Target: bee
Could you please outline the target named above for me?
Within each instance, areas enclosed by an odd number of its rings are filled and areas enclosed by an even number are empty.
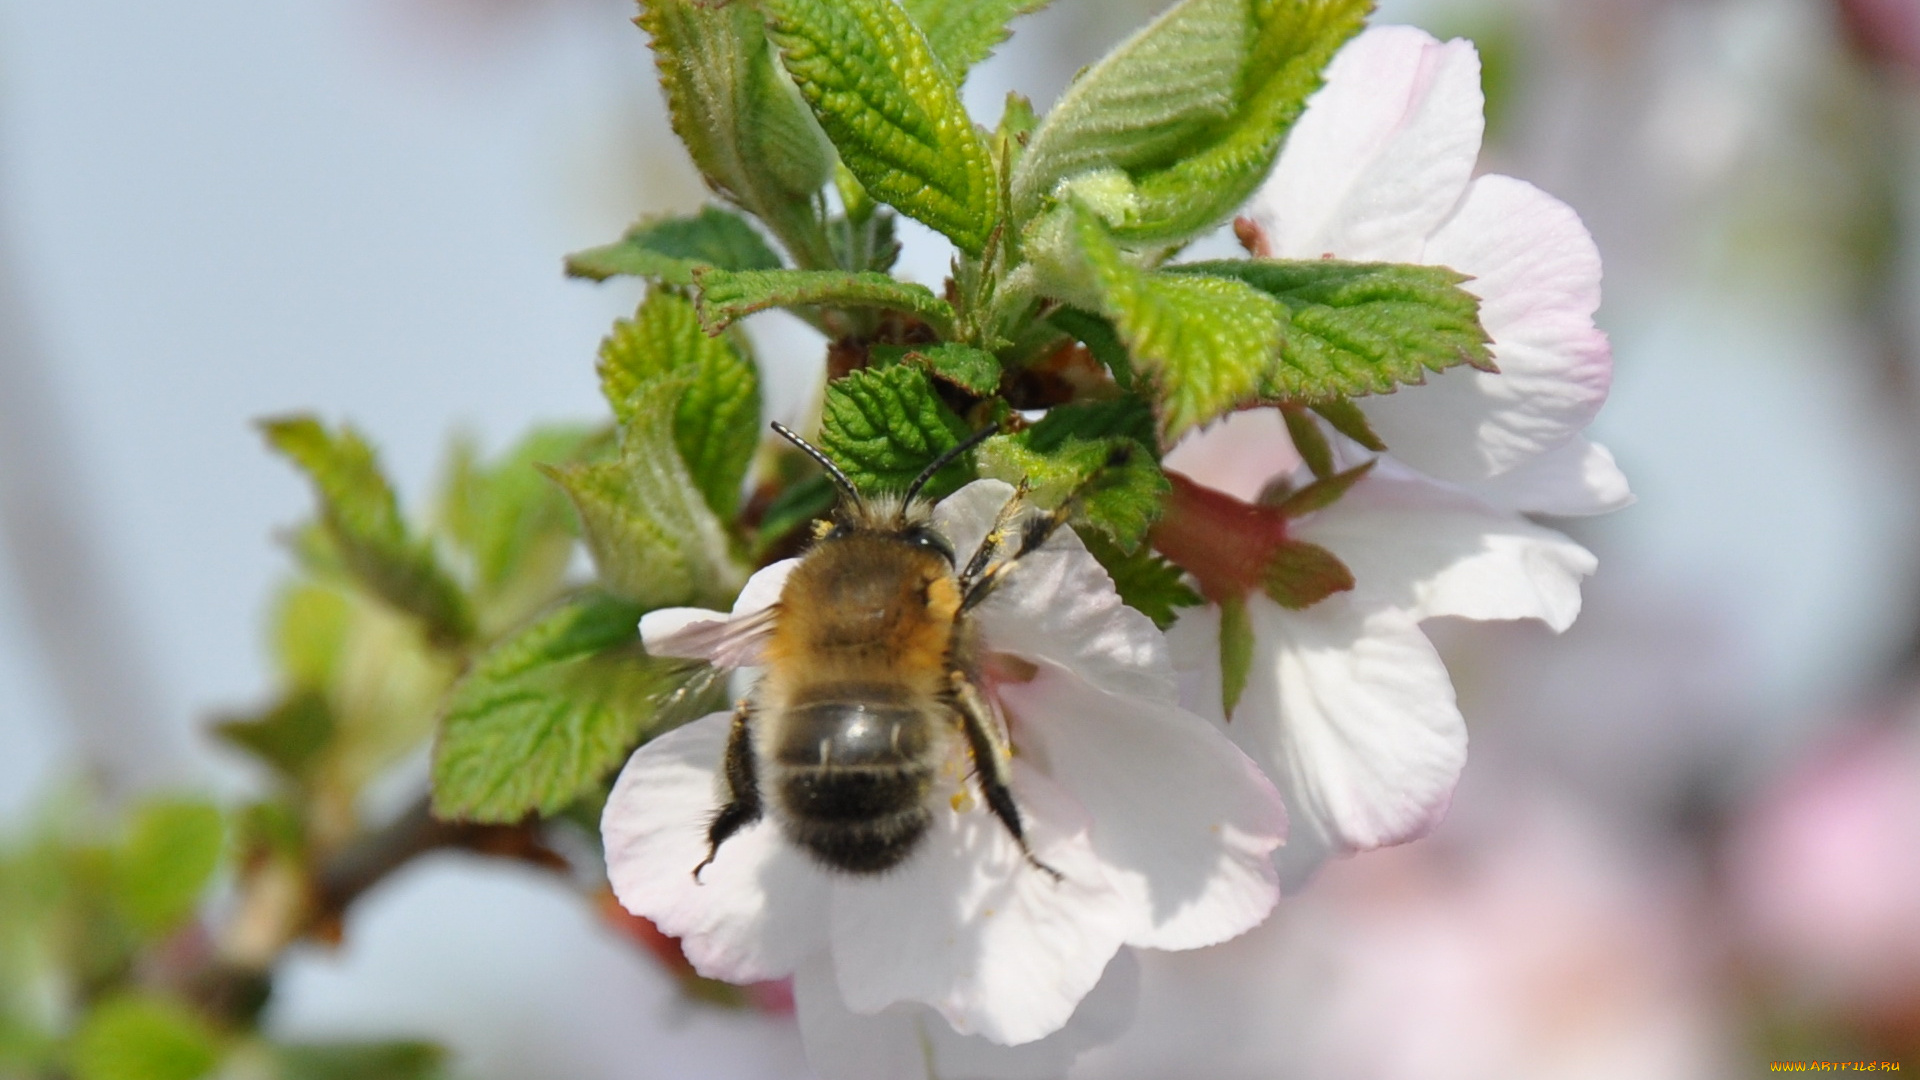
[[[1019,524],[1025,485],[1001,508],[983,540],[963,565],[932,523],[930,502],[919,497],[926,484],[945,466],[995,431],[989,426],[938,457],[898,496],[863,497],[832,459],[777,422],[772,428],[823,467],[842,495],[832,515],[815,524],[815,540],[786,580],[779,598],[754,624],[729,633],[766,634],[761,682],[736,708],[723,760],[728,797],[709,825],[707,856],[694,871],[696,879],[729,837],[770,813],[788,839],[828,869],[854,875],[881,875],[912,855],[934,820],[930,804],[940,766],[960,749],[968,755],[987,807],[1010,834],[1030,864],[1057,879],[1059,874],[1033,857],[1009,784],[1008,741],[977,679],[977,640],[967,614],[1002,585],[1020,558],[1041,546],[1067,519],[1072,498]]]

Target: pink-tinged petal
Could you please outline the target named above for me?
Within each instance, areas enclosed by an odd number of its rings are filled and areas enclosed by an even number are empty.
[[[1447,266],[1473,277],[1463,287],[1482,298],[1481,320],[1490,337],[1498,375],[1459,367],[1430,378],[1428,385],[1361,401],[1375,428],[1397,457],[1439,478],[1468,483],[1495,476],[1562,445],[1589,425],[1608,395],[1612,370],[1611,345],[1592,320],[1600,300],[1601,261],[1590,235],[1571,208],[1529,184],[1506,176],[1488,175],[1474,181],[1458,211],[1432,237],[1420,262]]]
[[[875,879],[843,877],[835,881],[832,908],[833,953],[842,998],[855,1013],[876,1013],[902,1001],[931,1005],[956,1031],[1008,1046],[1031,1042],[1062,1028],[1131,930],[1131,906],[1111,885],[1087,835],[1087,816],[1044,775],[1015,759],[1013,789],[1035,855],[1062,875],[1058,880],[1027,864],[1004,827],[979,802],[961,812],[942,804],[920,849],[899,868]]]
[[[778,601],[787,577],[800,560],[790,559],[771,564],[752,575],[743,587],[729,615],[697,608],[667,608],[644,614],[639,627],[643,645],[650,655],[705,660],[725,669],[755,665],[773,627],[771,607]]]
[[[706,828],[724,798],[717,776],[730,726],[730,713],[715,713],[652,740],[638,750],[621,773],[603,813],[602,826],[610,885],[626,909],[650,919],[666,934],[680,938],[687,957],[703,975],[737,983],[785,977],[806,955],[825,947],[830,894],[828,880],[780,835],[777,827],[766,819],[730,837],[697,882],[692,873],[707,853]]]
[[[1495,510],[1454,488],[1433,482],[1385,460],[1334,505],[1298,522],[1297,537],[1327,547],[1352,570],[1357,585],[1348,598],[1362,608],[1391,608],[1415,620],[1444,615],[1486,620],[1535,618],[1560,631],[1570,625],[1580,610],[1580,582],[1597,567],[1595,556],[1560,533],[1533,524],[1516,514]]]
[[[987,649],[1058,664],[1091,683],[1113,691],[1171,702],[1176,694],[1162,636],[1147,617],[1122,603],[1109,576],[1070,529],[1063,528],[1038,550],[1025,556],[1006,581],[973,612]],[[962,566],[970,559],[1000,508],[1014,492],[1010,484],[982,479],[960,490],[934,508],[935,527],[952,543]]]
[[[1516,512],[1564,516],[1586,516],[1611,512],[1628,506],[1635,500],[1627,481],[1608,449],[1579,435],[1563,444],[1488,480],[1461,485],[1492,506]]]
[[[795,980],[797,1015],[810,1066],[824,1080],[1047,1080],[1064,1075],[1080,1052],[1118,1037],[1132,1020],[1139,978],[1133,951],[1122,949],[1064,1027],[1043,1039],[1011,1047],[956,1033],[936,1012],[917,1004],[897,1004],[871,1016],[853,1012],[842,1002],[830,957],[822,955],[801,966]]]
[[[1259,408],[1235,412],[1202,430],[1187,434],[1163,459],[1164,467],[1181,473],[1209,487],[1248,502],[1255,502],[1273,478],[1291,473],[1302,463],[1278,409]]]
[[[1325,83],[1291,131],[1272,175],[1247,207],[1264,232],[1276,258],[1311,259],[1330,255],[1347,260],[1419,262],[1427,237],[1450,215],[1466,189],[1479,152],[1484,125],[1477,53],[1466,40],[1442,43],[1413,27],[1387,26],[1368,30],[1346,45],[1328,66]]]
[[[1362,609],[1350,595],[1338,595],[1304,611],[1285,611],[1257,593],[1246,602],[1256,641],[1253,671],[1226,732],[1271,776],[1286,802],[1290,837],[1277,856],[1283,886],[1295,889],[1325,857],[1407,841],[1429,832],[1444,811],[1465,761],[1467,734],[1446,669],[1413,618],[1403,611]],[[1176,646],[1182,655],[1199,655],[1207,644],[1217,649],[1218,610],[1210,606],[1186,613],[1170,634],[1191,639]],[[1192,679],[1193,705],[1216,717],[1220,714],[1218,666],[1210,679]]]
[[[1285,839],[1286,816],[1278,794],[1256,765],[1209,722],[1175,706],[1108,693],[1049,665],[1030,682],[1002,685],[997,692],[1012,721],[1018,751],[1034,756],[1091,816],[1093,849],[1107,866],[1107,878],[1125,896],[1139,921],[1126,938],[1130,945],[1164,949],[1196,948],[1232,938],[1263,921],[1279,897],[1270,853]]]

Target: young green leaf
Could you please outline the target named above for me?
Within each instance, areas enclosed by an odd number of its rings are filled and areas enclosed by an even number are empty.
[[[1054,440],[1034,440],[1035,428],[1013,435],[994,436],[983,443],[977,457],[980,474],[1014,483],[1028,482],[1036,505],[1054,507],[1069,498],[1078,498],[1080,504],[1074,515],[1075,524],[1106,532],[1123,551],[1134,551],[1160,513],[1170,484],[1146,447],[1124,436],[1088,439],[1070,435]]]
[[[690,285],[695,267],[711,266],[729,270],[778,269],[782,263],[755,228],[738,215],[710,205],[694,217],[674,216],[651,218],[632,227],[620,241],[569,255],[566,260],[567,274],[599,281],[616,276],[635,276],[681,286]]]
[[[1174,242],[1194,236],[1228,219],[1254,192],[1270,172],[1286,135],[1321,82],[1321,73],[1336,51],[1361,28],[1374,0],[1252,0],[1239,92],[1233,114],[1177,158],[1153,168],[1131,170],[1135,186],[1129,219],[1115,225],[1116,235],[1133,244]]]
[[[1478,299],[1459,286],[1466,276],[1444,267],[1334,261],[1223,260],[1170,267],[1168,272],[1242,282],[1273,298],[1284,308],[1278,361],[1265,375],[1262,396],[1317,404],[1337,398],[1389,392],[1399,385],[1422,383],[1427,373],[1465,364],[1492,371],[1489,339],[1478,318]]]
[[[909,16],[892,0],[762,0],[771,38],[779,45],[786,67],[849,168],[873,196],[944,234],[966,254],[979,255],[998,215],[997,189],[986,143],[965,111],[955,84]]]
[[[1377,452],[1383,452],[1388,448],[1376,433],[1362,410],[1346,398],[1335,398],[1313,403],[1311,407],[1313,412],[1322,417],[1333,429],[1367,449]]]
[[[396,1041],[392,1042],[341,1042],[285,1044],[274,1046],[273,1055],[278,1068],[278,1080],[438,1080],[445,1075],[446,1051],[432,1043]]]
[[[450,645],[468,639],[474,622],[465,596],[441,568],[430,546],[412,536],[400,514],[397,501],[368,444],[350,427],[333,434],[310,416],[295,416],[263,421],[260,425],[270,444],[306,471],[320,498],[321,518],[348,571],[369,591],[392,606],[419,619],[437,642]]]
[[[677,450],[673,432],[675,415],[689,383],[684,375],[644,386],[631,395],[632,415],[623,427],[618,461],[572,464],[544,469],[575,503],[604,586],[646,609],[682,604],[725,605],[744,583],[745,569],[734,559],[725,529],[701,496]]]
[[[291,692],[265,711],[255,716],[231,718],[215,723],[213,733],[224,742],[245,752],[287,778],[297,782],[305,779],[334,736],[335,724],[331,709],[324,695],[315,689],[300,688]]]
[[[1184,571],[1145,545],[1140,545],[1131,552],[1125,552],[1112,539],[1097,531],[1087,531],[1079,534],[1088,550],[1107,572],[1123,602],[1146,615],[1164,632],[1178,620],[1180,608],[1202,605],[1204,599],[1186,583]]]
[[[468,444],[456,441],[440,496],[439,523],[463,558],[483,637],[489,640],[550,602],[562,587],[579,532],[576,516],[566,497],[540,471],[539,466],[589,459],[612,449],[611,432],[570,425],[536,427],[492,463],[480,464]]]
[[[201,894],[217,869],[225,844],[225,822],[219,809],[210,803],[175,800],[161,800],[145,803],[136,810],[125,838],[116,850],[113,866],[113,894],[117,908],[135,929],[146,934],[156,934],[177,925],[193,913]]]
[[[655,707],[678,665],[647,657],[638,646],[636,627],[642,607],[602,594],[590,594],[568,602],[489,650],[453,689],[435,751],[433,770],[434,811],[439,817],[490,822],[513,822],[533,812],[549,816],[582,795],[618,765],[656,718]]]
[[[1006,25],[1014,17],[1036,11],[1045,6],[1050,0],[901,0],[901,5],[923,33],[932,50],[955,81],[963,81],[968,70],[985,57],[1009,35]]]
[[[1277,547],[1268,566],[1264,586],[1266,594],[1282,607],[1291,610],[1304,610],[1339,592],[1351,590],[1356,583],[1351,572],[1330,550],[1304,541],[1288,540]]]
[[[1129,38],[1072,83],[1032,136],[1012,180],[1014,220],[1023,222],[1034,217],[1059,182],[1079,174],[1106,169],[1146,169],[1175,160],[1208,132],[1225,122],[1234,110],[1245,57],[1247,0],[1184,0]]]
[[[1125,345],[1121,340],[1111,321],[1099,315],[1070,306],[1062,306],[1051,314],[1047,321],[1058,329],[1083,343],[1097,360],[1107,368],[1120,388],[1127,391],[1133,389],[1133,369]]]
[[[869,307],[900,311],[920,317],[943,338],[952,335],[954,314],[950,305],[924,286],[896,280],[879,272],[860,272],[783,270],[734,272],[717,270],[697,271],[699,317],[707,333],[715,333],[749,314],[776,307]]]
[[[758,370],[728,336],[707,337],[693,304],[676,295],[657,290],[647,297],[632,320],[619,320],[601,346],[599,368],[603,393],[622,424],[632,420],[636,390],[675,375],[689,380],[674,417],[675,446],[711,509],[725,520],[738,509],[741,485],[761,435]]]
[[[927,464],[970,434],[965,424],[937,396],[925,372],[920,367],[899,365],[858,370],[827,385],[819,444],[862,492],[903,491]],[[972,479],[972,470],[963,458],[942,470],[926,487],[927,497],[938,498]]]
[[[1292,518],[1327,508],[1336,502],[1373,469],[1375,462],[1370,460],[1356,467],[1334,475],[1319,479],[1287,497],[1276,506],[1282,516]]]
[[[1360,28],[1372,0],[1183,0],[1076,80],[1033,137],[1012,182],[1016,221],[1031,220],[1064,180],[1107,171],[1112,198],[1098,200],[1104,217],[1128,244],[1163,243],[1186,239],[1222,221],[1245,201],[1269,171],[1285,135],[1320,82],[1320,72],[1338,48]]]
[[[649,34],[673,126],[711,187],[766,223],[800,265],[819,267],[833,265],[811,201],[828,178],[834,157],[823,133],[771,55],[759,9],[745,0],[645,0],[636,22]]]
[[[158,997],[123,995],[102,1000],[82,1021],[71,1048],[71,1071],[76,1080],[197,1080],[212,1073],[223,1055],[218,1035],[205,1021],[180,1004]]]
[[[1075,402],[1053,408],[1026,433],[1029,444],[1042,451],[1049,451],[1070,438],[1093,439],[1120,437],[1136,441],[1157,459],[1159,455],[1151,406],[1141,398],[1128,394],[1106,400]]]
[[[1256,642],[1244,596],[1235,594],[1220,599],[1219,653],[1222,681],[1222,700],[1224,716],[1230,721],[1250,677]]]
[[[1275,299],[1237,280],[1199,275],[1150,272],[1135,267],[1113,241],[1098,218],[1083,207],[1074,206],[1075,231],[1103,309],[1125,343],[1135,368],[1153,379],[1164,444],[1170,445],[1184,432],[1258,396],[1278,349],[1287,309]]]
[[[1290,439],[1314,477],[1324,479],[1334,475],[1335,469],[1332,447],[1325,434],[1304,409],[1296,406],[1282,405],[1281,411]]]
[[[871,362],[877,367],[893,363],[908,363],[922,367],[936,378],[978,397],[989,396],[998,389],[1002,373],[1001,363],[991,352],[965,345],[949,343],[933,346],[874,346],[870,351]]]

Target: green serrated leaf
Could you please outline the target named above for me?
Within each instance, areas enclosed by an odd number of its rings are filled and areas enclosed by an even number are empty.
[[[901,0],[901,5],[921,30],[933,52],[956,81],[963,81],[968,70],[1008,37],[1007,23],[1017,16],[1034,12],[1045,6],[1050,0]]]
[[[831,266],[831,255],[813,208],[812,197],[827,181],[833,160],[833,149],[771,54],[759,9],[744,0],[644,0],[637,23],[649,34],[673,126],[711,187],[766,223],[801,266]]]
[[[732,272],[715,270],[697,272],[699,317],[707,333],[715,333],[748,314],[777,307],[827,306],[832,307],[872,307],[906,312],[925,320],[941,337],[952,335],[954,312],[949,304],[922,285],[899,281],[879,272],[803,271],[795,270]]]
[[[107,999],[89,1013],[73,1039],[71,1068],[76,1080],[194,1080],[211,1074],[223,1055],[217,1035],[205,1021],[181,1005],[164,998],[126,995]]]
[[[274,652],[280,671],[290,685],[320,689],[332,681],[349,631],[352,601],[338,589],[306,580],[286,587],[277,599],[271,620]]]
[[[1377,452],[1383,452],[1388,448],[1373,430],[1364,412],[1347,399],[1337,398],[1312,404],[1312,411],[1321,416],[1336,431],[1367,449]]]
[[[1293,407],[1282,407],[1282,415],[1292,443],[1316,478],[1323,479],[1333,476],[1335,469],[1331,446],[1322,430],[1304,410]]]
[[[314,763],[325,750],[335,734],[334,718],[324,695],[313,689],[301,688],[295,690],[265,711],[255,716],[224,720],[213,725],[213,733],[224,742],[243,751],[291,780],[303,781]]]
[[[679,665],[649,658],[639,649],[636,628],[643,607],[603,594],[591,594],[565,604],[490,649],[453,689],[435,750],[433,770],[434,813],[439,817],[490,822],[514,822],[532,812],[550,816],[581,796],[621,763],[656,717],[651,707]]]
[[[1318,479],[1280,502],[1276,507],[1283,517],[1294,518],[1323,509],[1336,502],[1373,469],[1375,461],[1368,461],[1358,466],[1334,475]]]
[[[1146,615],[1164,632],[1178,620],[1180,609],[1203,604],[1203,598],[1186,583],[1184,571],[1145,545],[1139,545],[1129,553],[1104,534],[1097,531],[1079,533],[1089,551],[1107,572],[1123,602]]]
[[[637,390],[667,377],[683,376],[689,381],[674,417],[675,446],[710,507],[723,519],[731,518],[738,508],[742,483],[760,437],[760,390],[757,368],[726,336],[708,337],[693,304],[678,296],[658,290],[647,297],[632,320],[619,320],[601,346],[599,366],[603,393],[622,424],[632,420]]]
[[[680,286],[691,285],[694,268],[708,266],[731,270],[778,269],[782,262],[753,226],[738,215],[710,205],[695,216],[670,216],[647,219],[631,228],[620,241],[568,255],[565,263],[568,275],[600,281],[616,276],[640,277]]]
[[[444,1076],[447,1054],[443,1049],[431,1043],[404,1041],[385,1042],[345,1042],[284,1044],[274,1047],[273,1053],[279,1080],[436,1080]]]
[[[900,365],[883,368],[858,370],[827,385],[819,447],[837,463],[862,492],[901,491],[937,456],[959,444],[969,433],[965,423],[938,398],[925,372],[919,367]],[[925,495],[936,500],[972,479],[972,470],[964,456],[943,469],[927,486]]]
[[[209,803],[169,799],[149,802],[136,809],[126,836],[115,853],[113,875],[113,893],[116,905],[131,926],[144,934],[155,934],[171,928],[189,917],[218,867],[225,844],[225,823],[219,808]]]
[[[988,396],[998,389],[1002,371],[999,360],[990,352],[969,346],[949,343],[935,346],[875,346],[870,351],[870,361],[875,367],[904,362],[922,367],[932,376],[978,397]]]
[[[1013,178],[1013,209],[1016,222],[1033,218],[1061,180],[1105,169],[1151,168],[1176,159],[1209,131],[1226,121],[1234,112],[1245,54],[1246,0],[1186,0],[1140,30],[1079,76],[1068,88],[1034,134]]]
[[[1070,306],[1063,306],[1051,314],[1048,319],[1051,324],[1083,343],[1098,361],[1108,368],[1119,388],[1131,391],[1133,383],[1132,365],[1125,346],[1111,322],[1099,315]]]
[[[558,425],[536,428],[491,464],[479,462],[471,445],[462,439],[455,442],[441,488],[438,523],[464,561],[483,638],[492,638],[552,600],[562,586],[578,533],[575,515],[566,498],[540,473],[538,466],[585,459],[607,447],[607,435],[582,426]]]
[[[1155,168],[1132,170],[1134,193],[1129,219],[1115,224],[1115,232],[1130,244],[1180,241],[1208,230],[1230,217],[1255,191],[1270,172],[1286,135],[1322,82],[1321,72],[1340,47],[1361,29],[1374,0],[1253,0],[1237,104],[1233,114],[1177,159]]]
[[[1115,233],[1131,244],[1176,242],[1194,236],[1230,216],[1265,179],[1287,132],[1320,82],[1320,73],[1337,49],[1361,27],[1372,0],[1182,0],[1075,81],[1033,137],[1012,183],[1016,221],[1031,220],[1063,181],[1106,172],[1111,197],[1096,201]]]
[[[1277,547],[1267,569],[1264,585],[1266,594],[1282,607],[1291,610],[1304,610],[1334,594],[1352,589],[1355,581],[1350,570],[1330,551],[1323,547],[1302,541],[1288,540]]]
[[[770,36],[779,45],[785,65],[848,167],[874,197],[944,234],[966,254],[979,255],[997,218],[997,191],[988,148],[963,107],[956,85],[912,20],[893,0],[762,0]]]
[[[1129,437],[1085,438],[1068,434],[1036,441],[1035,428],[1013,435],[994,436],[982,444],[977,456],[980,475],[1016,483],[1026,481],[1032,489],[1031,499],[1038,505],[1053,507],[1076,495],[1081,502],[1074,523],[1107,533],[1123,551],[1134,551],[1160,513],[1170,484],[1147,448]]]
[[[1389,392],[1399,385],[1423,383],[1426,374],[1465,364],[1492,370],[1489,339],[1478,318],[1479,300],[1460,286],[1467,277],[1445,267],[1318,260],[1293,261],[1249,259],[1183,264],[1168,271],[1243,282],[1276,300],[1284,309],[1278,362],[1265,374],[1263,396],[1317,404],[1338,398]]]
[[[397,501],[368,444],[351,427],[332,434],[310,415],[264,420],[260,425],[270,444],[306,471],[320,497],[320,516],[347,570],[367,590],[399,610],[420,620],[437,643],[456,644],[467,639],[474,629],[467,598],[443,570],[429,545],[413,537],[400,514]]]
[[[1250,677],[1255,650],[1255,639],[1245,599],[1237,594],[1220,600],[1219,650],[1222,682],[1223,715],[1230,721]]]
[[[630,398],[632,418],[623,426],[619,459],[613,462],[577,463],[544,469],[574,501],[604,586],[647,609],[676,605],[725,606],[744,582],[745,570],[733,557],[725,529],[703,499],[676,448],[673,422],[689,382],[683,375],[639,388]]]
[[[1051,451],[1069,438],[1094,439],[1121,437],[1135,441],[1158,457],[1154,420],[1150,404],[1130,394],[1108,400],[1077,402],[1053,408],[1026,433],[1029,444],[1039,451]]]
[[[1076,233],[1104,313],[1113,322],[1136,368],[1152,378],[1164,445],[1171,445],[1184,432],[1258,396],[1280,343],[1287,308],[1274,298],[1239,281],[1216,277],[1143,271],[1129,262],[1095,214],[1075,205]]]

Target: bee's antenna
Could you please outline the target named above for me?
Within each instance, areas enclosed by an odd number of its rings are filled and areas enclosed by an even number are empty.
[[[860,502],[862,497],[845,474],[827,455],[777,420],[770,424],[774,431],[793,444],[826,470],[833,482],[853,501]]]
[[[998,431],[997,425],[989,425],[974,432],[959,443],[936,457],[915,479],[906,490],[902,504],[910,504],[926,484],[943,468],[967,451],[973,448]]]

